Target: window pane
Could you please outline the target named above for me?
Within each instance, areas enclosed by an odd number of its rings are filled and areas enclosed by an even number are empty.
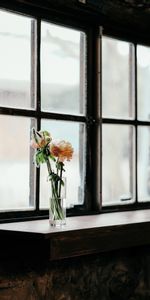
[[[150,48],[142,46],[138,46],[137,49],[137,61],[138,81],[138,118],[141,120],[150,120],[150,107],[149,103],[150,95]]]
[[[131,44],[117,40],[109,38],[103,37],[102,44],[102,97],[103,101],[102,106],[102,112],[104,117],[128,118],[133,118],[134,114],[133,110],[134,88],[134,76],[133,57],[134,59],[133,52],[133,48]]]
[[[31,87],[31,19],[26,17],[11,13],[0,11],[0,106],[24,108],[34,108],[34,87]]]
[[[144,126],[138,128],[138,197],[139,201],[150,201],[150,127],[146,127]]]
[[[65,168],[66,172],[64,172],[64,176],[66,177],[67,191],[66,190],[67,207],[71,207],[77,204],[83,204],[84,196],[84,191],[85,169],[85,131],[84,124],[75,123],[71,122],[59,121],[54,121],[42,120],[42,129],[47,130],[51,133],[53,140],[62,140],[69,141],[72,145],[74,149],[73,159],[69,162],[65,162]],[[41,165],[40,198],[40,207],[42,208],[46,207],[48,208],[50,192],[50,182],[47,181],[47,175],[48,177],[46,166],[45,164]]]
[[[30,141],[30,130],[33,125],[35,125],[34,121],[30,119],[22,117],[6,116],[0,115],[0,137],[1,141],[0,146],[0,210],[9,210],[28,209],[33,207],[34,201],[34,187],[33,172],[34,174],[33,164],[30,165],[31,152]]]
[[[42,91],[41,89],[42,97],[42,110],[55,112],[77,114],[85,114],[85,62],[86,42],[86,38],[85,33],[75,30],[70,29],[60,26],[53,25],[48,23],[42,22],[41,31],[41,73]]]
[[[134,184],[134,176],[133,178],[134,170],[134,166],[133,155],[134,151],[133,146],[134,148],[133,135],[133,126],[117,125],[103,125],[103,159],[102,163],[103,169],[102,176],[103,184],[102,188],[103,192],[103,205],[121,204],[125,204],[133,202],[134,194],[133,190]]]

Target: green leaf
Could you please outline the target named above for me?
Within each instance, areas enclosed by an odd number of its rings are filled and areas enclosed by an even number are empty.
[[[54,156],[50,153],[49,154],[50,159],[54,161],[55,163],[56,161],[56,160]]]
[[[38,150],[35,157],[36,161],[36,164],[39,165],[42,163],[46,162],[46,158],[42,150]]]
[[[48,136],[49,138],[50,134],[48,131],[44,130],[43,133],[44,136]]]

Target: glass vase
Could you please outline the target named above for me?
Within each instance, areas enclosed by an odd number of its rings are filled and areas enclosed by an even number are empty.
[[[51,192],[49,204],[49,222],[51,226],[61,226],[66,224],[66,181],[63,177],[63,185],[61,188],[61,192],[60,197],[56,196],[58,195],[57,190],[52,189]]]
[[[59,198],[55,197],[50,197],[50,201],[49,214],[49,222],[51,226],[58,226],[65,225],[66,223],[66,199],[62,198],[64,197]]]

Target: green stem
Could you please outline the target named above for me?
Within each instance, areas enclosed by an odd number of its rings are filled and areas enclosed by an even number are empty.
[[[49,160],[48,157],[46,162],[47,164],[48,174],[50,175],[52,172],[51,165]]]
[[[58,194],[57,189],[55,186],[55,183],[52,178],[51,181],[52,193],[52,197],[57,198],[58,198]]]
[[[63,208],[61,205],[61,199],[57,197],[58,198],[53,198],[52,196],[50,204],[51,206],[51,210],[53,215],[53,219],[56,220],[63,220],[65,218]]]
[[[61,195],[61,193],[62,179],[62,176],[63,166],[61,162],[60,174],[60,178],[61,180],[60,181],[58,193],[59,199]]]
[[[59,168],[58,167],[59,159],[57,159],[57,165],[56,163],[57,169],[56,167],[57,171],[57,176],[58,174],[58,170]]]
[[[61,179],[58,188],[57,187],[53,179],[51,179],[51,187],[52,195],[50,204],[50,208],[53,214],[54,220],[63,220],[65,216],[64,215],[63,207],[61,205],[61,197],[60,199],[61,191]],[[48,174],[50,175],[52,172],[51,165],[49,160],[48,158],[46,162],[47,164]],[[61,164],[60,175],[60,176],[62,180],[62,175],[63,167]],[[57,173],[58,175],[58,171],[57,169]]]
[[[54,194],[54,197],[58,197],[57,192],[55,188],[55,182],[54,184],[53,180],[51,180],[52,195],[53,196]],[[49,175],[53,172],[52,171],[51,165],[49,160],[48,158],[46,162],[47,164],[48,173]]]

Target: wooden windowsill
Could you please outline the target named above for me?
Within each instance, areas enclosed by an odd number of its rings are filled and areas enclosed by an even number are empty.
[[[150,210],[141,210],[139,211],[110,213],[97,215],[74,217],[67,218],[67,225],[60,228],[50,226],[48,220],[29,221],[14,223],[0,224],[0,237],[1,241],[0,258],[4,258],[10,256],[13,258],[26,257],[41,257],[41,255],[48,260],[54,260],[76,256],[97,253],[125,248],[150,244]]]

